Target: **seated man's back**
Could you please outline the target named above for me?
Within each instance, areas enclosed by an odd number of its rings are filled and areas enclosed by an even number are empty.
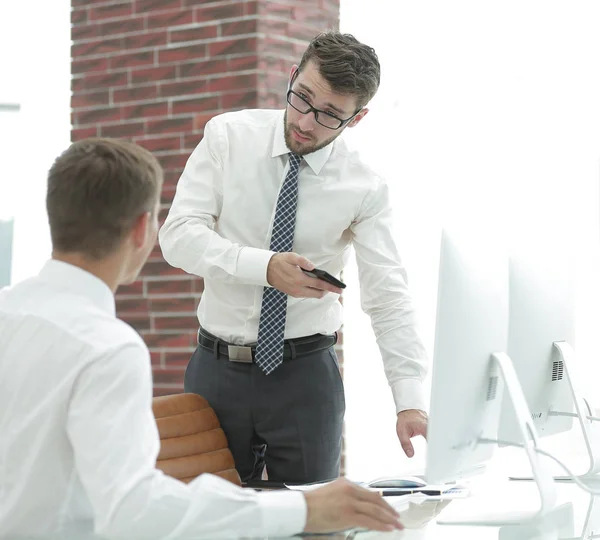
[[[140,392],[150,417],[150,364],[143,342],[133,329],[115,317],[114,297],[106,284],[88,272],[59,261],[48,261],[39,275],[0,292],[0,431],[0,484],[0,537],[18,524],[22,532],[62,531],[62,521],[73,522],[92,519],[90,504],[75,467],[71,437],[78,437],[77,444],[85,444],[85,425],[79,425],[78,406],[89,407],[89,403],[77,402],[77,392],[84,389],[93,402],[98,402],[88,393],[93,392],[100,396],[106,392],[101,379],[91,380],[86,375],[96,370],[103,371],[103,362],[109,371],[121,361],[119,368],[130,372],[139,370],[139,383],[130,391]],[[148,456],[158,451],[156,433],[146,433],[153,422],[151,416],[140,432],[129,432],[129,439],[121,441],[123,445],[150,445]],[[125,406],[130,400],[125,400],[114,410],[116,414],[129,414]],[[97,459],[102,462],[101,448],[89,448],[88,452],[98,452]],[[22,531],[22,523],[29,523],[30,531]],[[107,410],[118,404],[106,403]],[[94,433],[89,433],[89,440],[95,440]],[[89,411],[81,411],[83,418]],[[120,422],[114,417],[115,427]]]

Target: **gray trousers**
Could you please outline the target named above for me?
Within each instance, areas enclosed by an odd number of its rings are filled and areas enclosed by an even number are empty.
[[[186,368],[184,383],[185,392],[201,394],[214,409],[225,433],[242,481],[259,479],[266,464],[269,481],[296,483],[307,483],[339,477],[340,467],[343,419],[345,411],[344,391],[334,347],[285,361],[268,376],[255,364],[234,362],[223,356],[216,358],[214,351],[199,345]]]

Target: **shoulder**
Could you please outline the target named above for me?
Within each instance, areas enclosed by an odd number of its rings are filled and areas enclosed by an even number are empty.
[[[334,143],[332,149],[331,160],[344,176],[356,178],[360,180],[361,184],[369,190],[378,190],[384,188],[387,184],[385,178],[371,164],[366,161],[360,151],[349,144],[343,137],[339,137]]]
[[[282,112],[278,110],[250,109],[228,112],[217,115],[210,120],[207,125],[209,124],[218,128],[237,127],[269,127],[273,125],[279,117],[282,117]]]

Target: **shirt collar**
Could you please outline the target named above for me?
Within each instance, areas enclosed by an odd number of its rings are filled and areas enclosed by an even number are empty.
[[[286,145],[284,133],[284,111],[280,111],[282,113],[276,116],[276,123],[273,144],[272,157],[277,157],[292,152]],[[318,175],[330,156],[333,148],[333,142],[313,153],[302,156],[303,158],[313,171],[314,173]]]
[[[89,299],[99,308],[112,316],[116,316],[115,301],[114,295],[108,285],[98,277],[76,266],[60,261],[52,259],[46,262],[39,274],[40,278],[57,286]]]

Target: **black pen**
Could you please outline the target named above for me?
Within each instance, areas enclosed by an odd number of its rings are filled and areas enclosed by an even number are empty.
[[[428,496],[441,496],[444,492],[440,490],[435,490],[420,488],[394,488],[392,489],[382,489],[377,491],[382,496],[401,496],[411,494],[422,494]]]

